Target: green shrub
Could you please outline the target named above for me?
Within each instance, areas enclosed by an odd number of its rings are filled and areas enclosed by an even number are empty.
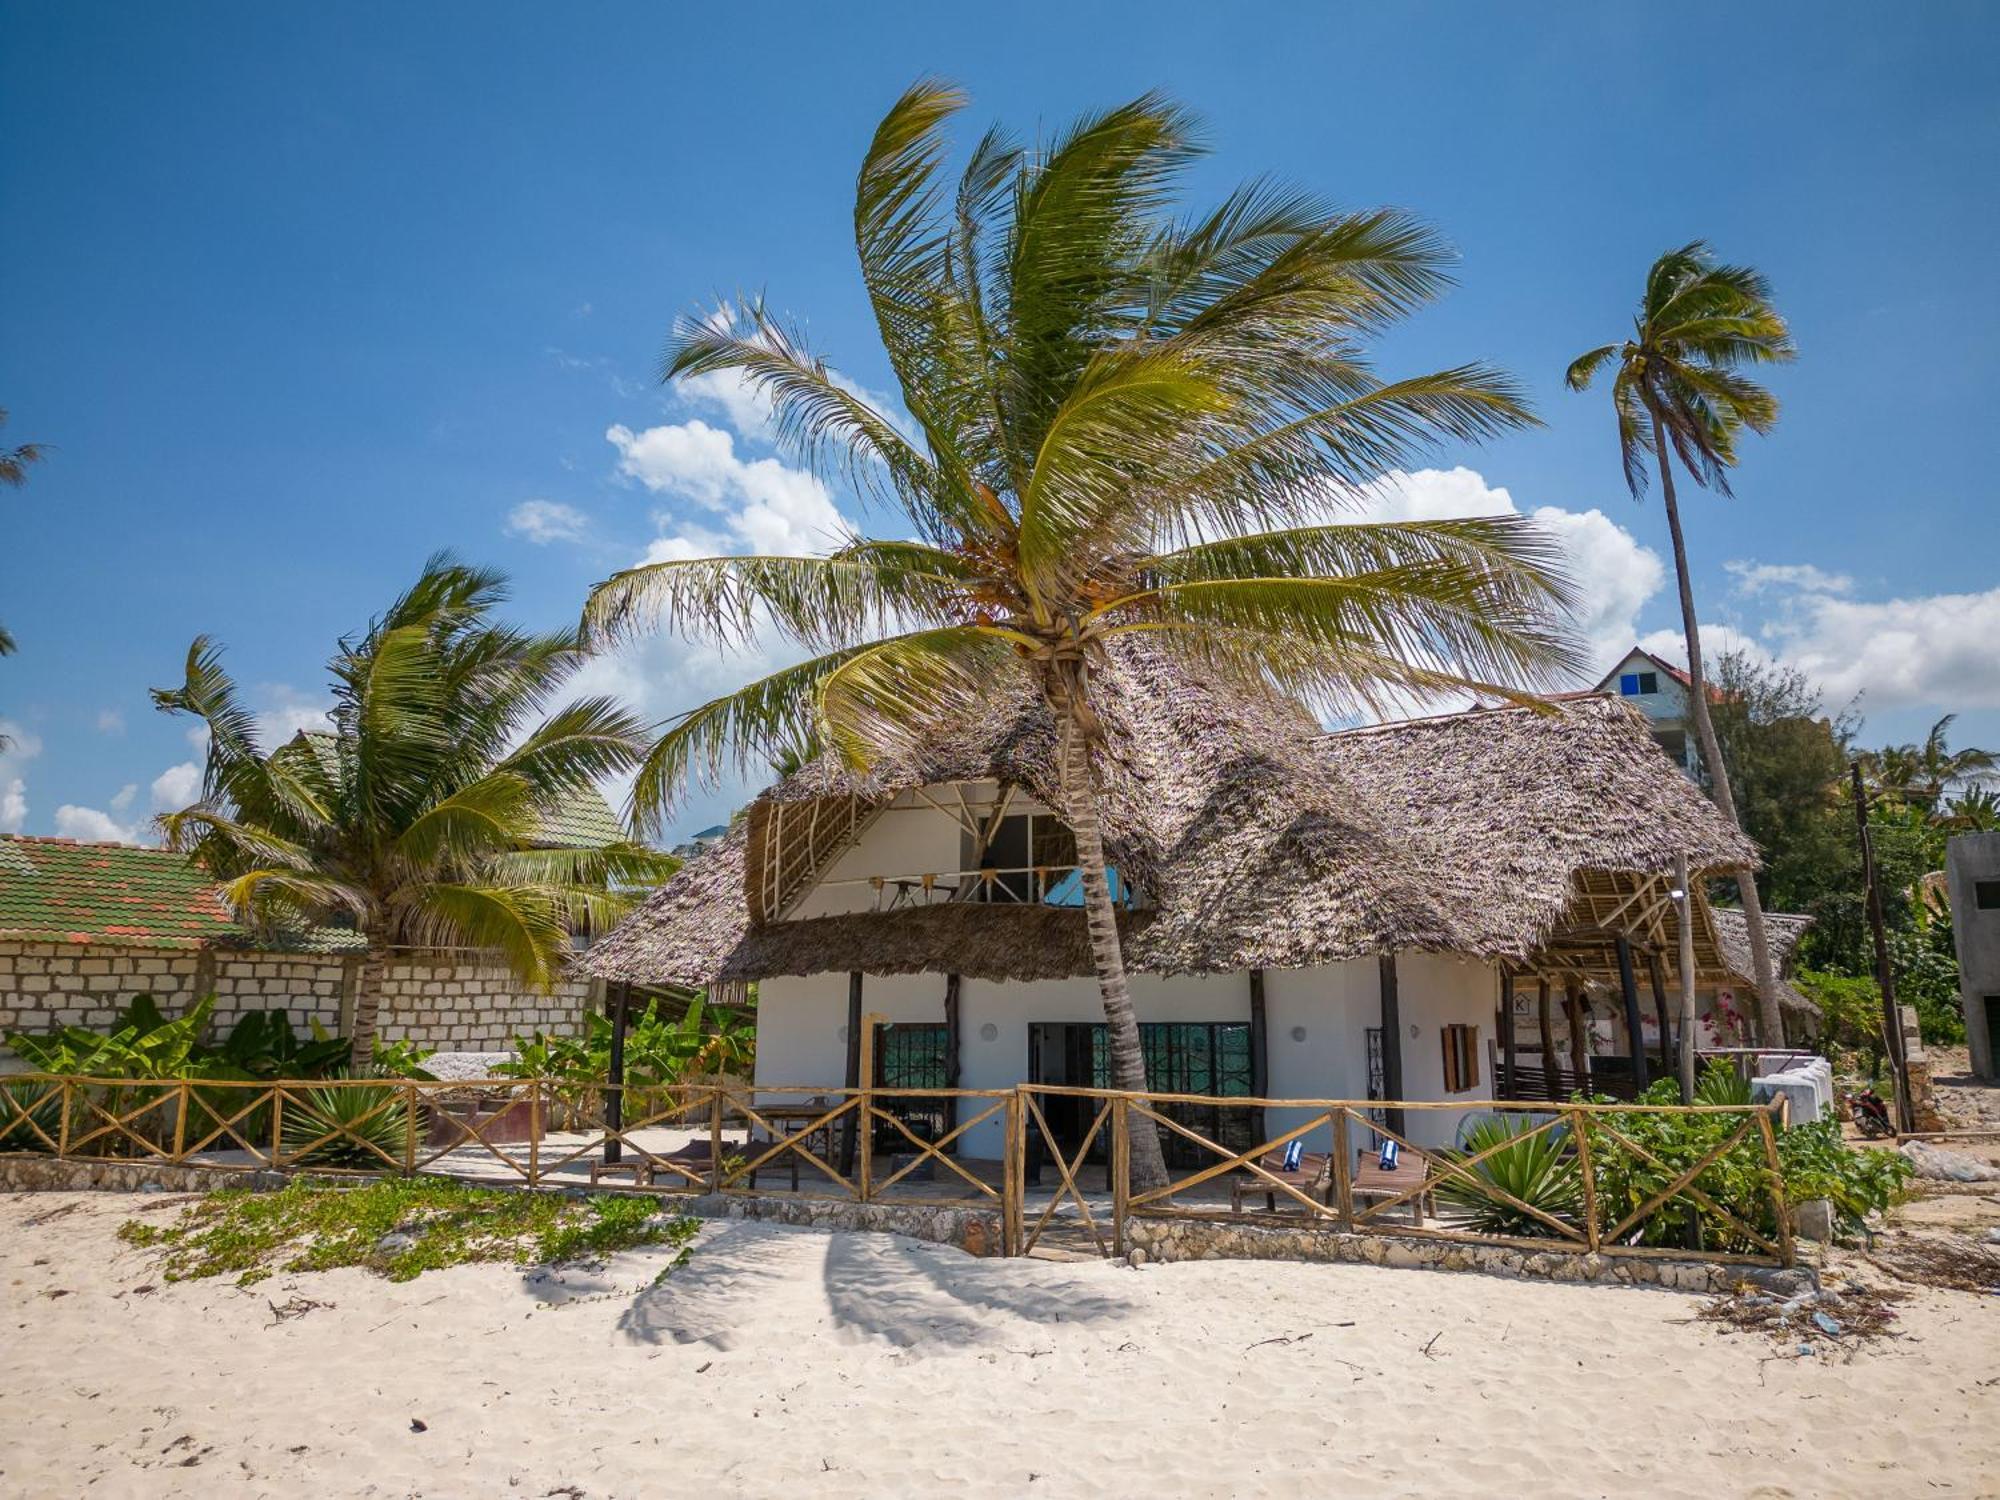
[[[485,1261],[528,1265],[604,1257],[618,1250],[652,1244],[685,1246],[699,1226],[687,1215],[664,1216],[652,1199],[573,1196],[476,1187],[442,1178],[379,1181],[353,1188],[295,1181],[276,1193],[234,1188],[218,1191],[187,1207],[173,1224],[129,1220],[119,1231],[124,1242],[160,1252],[166,1280],[232,1275],[248,1286],[275,1273],[362,1267],[399,1282],[438,1268]]]
[[[287,1162],[377,1169],[402,1163],[412,1143],[417,1120],[401,1088],[390,1082],[315,1089],[285,1095],[281,1132]]]
[[[1831,1118],[1790,1127],[1778,1136],[1778,1152],[1789,1202],[1804,1202],[1825,1198],[1833,1203],[1841,1228],[1849,1233],[1860,1230],[1867,1214],[1886,1210],[1907,1198],[1914,1165],[1899,1152],[1880,1148],[1853,1148],[1844,1142],[1837,1119]]]
[[[1601,1232],[1608,1236],[1620,1223],[1730,1137],[1745,1123],[1743,1114],[1629,1113],[1590,1117],[1588,1124]],[[1767,1239],[1776,1239],[1776,1217],[1770,1194],[1772,1179],[1760,1131],[1755,1128],[1701,1169],[1690,1183],[1716,1206],[1708,1208],[1684,1189],[1655,1207],[1622,1235],[1623,1243],[1749,1253],[1762,1251],[1726,1214]],[[1733,1103],[1740,1086],[1732,1068],[1711,1062],[1697,1088],[1697,1102]],[[1679,1105],[1678,1084],[1670,1079],[1654,1083],[1635,1101],[1642,1104]]]
[[[1566,1224],[1581,1222],[1582,1182],[1579,1164],[1565,1128],[1559,1125],[1534,1134],[1535,1123],[1527,1116],[1498,1116],[1477,1122],[1466,1134],[1463,1150],[1449,1155],[1461,1161],[1497,1145],[1498,1149],[1467,1169],[1471,1176]],[[1435,1195],[1453,1208],[1464,1226],[1484,1233],[1539,1237],[1553,1236],[1551,1224],[1451,1173],[1439,1178]]]

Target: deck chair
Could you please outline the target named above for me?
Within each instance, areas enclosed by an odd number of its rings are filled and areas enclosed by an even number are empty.
[[[1302,1152],[1295,1168],[1286,1169],[1283,1163],[1284,1151],[1278,1150],[1264,1153],[1257,1160],[1256,1165],[1278,1181],[1323,1201],[1330,1182],[1330,1154]],[[1246,1197],[1261,1191],[1265,1199],[1267,1212],[1277,1211],[1277,1192],[1260,1177],[1247,1172],[1231,1176],[1231,1212],[1241,1214]]]
[[[1351,1192],[1355,1198],[1392,1198],[1416,1188],[1425,1188],[1407,1200],[1413,1223],[1419,1225],[1423,1222],[1426,1201],[1432,1196],[1427,1186],[1430,1172],[1430,1159],[1421,1153],[1407,1148],[1400,1149],[1397,1165],[1388,1171],[1381,1168],[1379,1150],[1363,1148],[1358,1151]]]

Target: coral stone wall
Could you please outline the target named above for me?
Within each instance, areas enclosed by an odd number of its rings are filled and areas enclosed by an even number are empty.
[[[133,996],[150,992],[168,1015],[176,1015],[202,993],[216,996],[213,1028],[224,1032],[246,1012],[282,1008],[301,1032],[315,1021],[329,1033],[342,1034],[350,1017],[359,958],[250,952],[175,950],[72,944],[0,942],[0,1031],[46,1032],[67,1025],[106,1027]],[[381,1038],[444,1051],[500,1050],[516,1034],[528,1032],[575,1033],[582,1029],[584,1012],[597,1001],[592,982],[580,978],[561,982],[547,995],[523,985],[501,965],[475,962],[396,960],[388,966],[378,1026]]]

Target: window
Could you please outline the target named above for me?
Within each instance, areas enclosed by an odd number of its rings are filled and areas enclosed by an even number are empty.
[[[1635,672],[1622,674],[1619,679],[1619,693],[1625,697],[1654,695],[1659,691],[1657,672]]]
[[[2000,880],[1974,881],[1974,904],[1978,910],[2000,910]]]
[[[947,1089],[950,1085],[949,1029],[942,1023],[878,1023],[875,1032],[874,1087],[888,1089]],[[877,1101],[881,1112],[899,1119],[908,1130],[922,1140],[935,1142],[948,1132],[949,1104],[940,1098],[901,1096]],[[899,1153],[911,1149],[907,1137],[885,1122],[876,1127],[876,1149]]]
[[[1074,835],[1060,819],[1050,814],[1016,814],[1003,818],[979,866],[997,872],[992,880],[983,883],[977,899],[992,902],[1017,902],[1079,907],[1084,903]],[[1113,901],[1122,904],[1129,898],[1115,866],[1107,872]]]
[[[1480,1084],[1478,1027],[1474,1025],[1450,1024],[1441,1028],[1444,1086],[1446,1093],[1460,1093],[1476,1088]]]

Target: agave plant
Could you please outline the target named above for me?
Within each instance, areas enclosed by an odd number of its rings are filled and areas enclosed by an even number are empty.
[[[1564,1223],[1578,1222],[1582,1200],[1580,1167],[1561,1126],[1536,1132],[1536,1122],[1528,1116],[1497,1116],[1478,1122],[1466,1132],[1463,1150],[1454,1157],[1466,1161],[1491,1148],[1499,1148],[1466,1169],[1475,1182],[1454,1173],[1439,1179],[1436,1197],[1456,1210],[1466,1227],[1486,1233],[1534,1237],[1551,1236],[1550,1224],[1481,1186],[1485,1184]]]
[[[375,1168],[402,1162],[411,1145],[417,1117],[395,1084],[385,1082],[374,1086],[352,1085],[313,1089],[285,1096],[281,1135],[288,1163]]]

